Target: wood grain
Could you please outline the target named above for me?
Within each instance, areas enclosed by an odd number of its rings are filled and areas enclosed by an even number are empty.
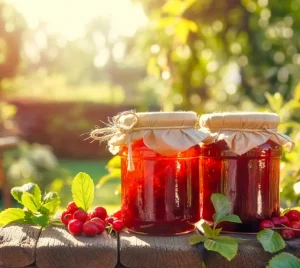
[[[199,247],[193,247],[189,245],[188,238],[191,234],[189,234],[178,236],[160,237],[156,236],[149,236],[126,233],[121,233],[120,242],[121,240],[121,263],[127,267],[132,268],[184,268],[197,268],[201,267],[203,248]]]
[[[114,268],[117,262],[117,244],[116,239],[107,234],[106,232],[95,237],[75,236],[71,235],[66,229],[65,227],[51,226],[42,231],[37,245],[36,256],[36,266],[40,268],[84,268],[82,267],[91,268]]]
[[[27,266],[35,262],[35,250],[37,242],[41,229],[38,227],[25,224],[12,224],[7,226],[0,229],[0,267],[20,267]]]

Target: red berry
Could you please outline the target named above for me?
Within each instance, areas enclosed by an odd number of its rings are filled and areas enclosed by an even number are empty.
[[[74,201],[73,201],[69,203],[67,207],[67,211],[69,211],[70,213],[74,213],[77,209],[78,211],[78,208]]]
[[[124,226],[123,222],[121,220],[117,220],[113,222],[112,227],[115,231],[120,232],[123,230]]]
[[[260,224],[260,230],[267,229],[275,227],[274,226],[273,222],[269,220],[263,220]]]
[[[83,222],[81,222],[81,221],[77,219],[74,219],[70,221],[68,225],[68,229],[71,234],[76,235],[80,235],[82,231],[83,227]]]
[[[100,206],[96,207],[95,207],[91,214],[91,216],[92,218],[97,217],[103,220],[105,220],[106,216],[107,218],[107,213],[106,209]]]
[[[63,211],[60,218],[62,223],[63,223],[63,219],[66,214],[71,214],[66,210],[64,211]]]
[[[105,230],[105,225],[104,221],[99,218],[95,217],[96,218],[92,218],[91,221],[95,223],[96,224],[97,224],[99,230],[98,231],[99,235],[100,234]]]
[[[78,210],[74,212],[73,217],[75,219],[77,219],[83,222],[85,222],[87,218],[87,213],[84,211],[80,209],[78,209]]]
[[[107,225],[110,224],[112,225],[114,221],[119,220],[115,217],[107,217],[105,220],[105,222]]]
[[[65,214],[62,220],[62,223],[67,226],[69,222],[73,219],[72,214]]]
[[[287,217],[283,216],[279,216],[281,217],[273,217],[271,220],[273,223],[275,227],[281,227],[282,225],[289,226],[290,223]]]
[[[122,210],[119,210],[115,212],[112,216],[120,220],[122,219]]]
[[[296,210],[290,210],[290,211],[284,214],[284,216],[286,216],[289,220],[290,222],[295,221],[300,221],[300,212]]]
[[[87,216],[86,221],[90,221],[92,218],[90,214],[91,213],[87,213]]]
[[[290,240],[294,238],[295,234],[293,230],[287,229],[282,229],[280,233],[283,239],[286,240]]]
[[[98,232],[99,234],[99,229],[97,224],[96,223],[91,221],[88,221],[83,224],[83,233],[87,236],[95,236]]]
[[[290,227],[294,229],[299,229],[299,231],[294,230],[294,232],[296,237],[300,237],[300,222],[296,221],[294,221],[290,223]]]

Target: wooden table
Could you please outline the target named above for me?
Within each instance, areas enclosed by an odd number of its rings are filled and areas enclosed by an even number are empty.
[[[121,233],[119,243],[116,238],[106,233],[95,237],[87,237],[81,236],[75,237],[69,234],[63,226],[52,226],[48,227],[43,230],[36,226],[21,224],[12,224],[0,229],[0,267],[76,268],[111,268],[118,267],[141,268],[193,268],[200,267],[204,259],[207,268],[249,268],[265,268],[272,255],[264,251],[253,234],[247,241],[240,244],[238,254],[230,263],[219,254],[206,251],[202,244],[195,246],[190,246],[188,242],[188,238],[190,234],[178,236],[166,237],[154,237],[125,233]],[[300,239],[295,239],[287,243],[286,251],[300,257]],[[119,259],[123,266],[117,264]]]
[[[3,152],[6,150],[11,149],[16,147],[20,139],[14,136],[10,136],[8,137],[0,137],[0,186],[2,193],[4,209],[5,208],[11,207],[11,198],[9,186],[6,179],[2,162],[3,158]]]

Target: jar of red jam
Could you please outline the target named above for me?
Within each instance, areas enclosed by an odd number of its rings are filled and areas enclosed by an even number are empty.
[[[250,232],[258,231],[259,223],[264,219],[269,219],[274,216],[278,216],[280,211],[279,187],[280,175],[280,159],[282,151],[282,145],[286,145],[293,146],[293,142],[288,136],[277,133],[277,127],[279,123],[279,118],[276,114],[268,113],[217,113],[200,116],[200,128],[207,131],[211,134],[201,145],[200,172],[200,202],[201,206],[200,210],[201,218],[211,222],[214,211],[210,198],[213,193],[220,193],[226,195],[232,203],[232,212],[240,217],[242,224],[223,224],[223,229],[231,231]]]
[[[209,135],[198,130],[195,126],[197,125],[197,115],[193,112],[174,112],[170,113],[164,112],[141,113],[127,112],[113,118],[115,133],[110,136],[109,144],[112,152],[119,152],[121,159],[121,208],[124,224],[129,231],[149,235],[173,235],[186,233],[194,230],[196,222],[200,221],[199,190],[199,166],[200,148],[199,143]]]

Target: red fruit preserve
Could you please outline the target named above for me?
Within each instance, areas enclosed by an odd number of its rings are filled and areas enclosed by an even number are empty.
[[[208,133],[197,129],[197,114],[193,112],[160,112],[138,113],[129,110],[112,118],[109,127],[92,131],[91,137],[96,140],[108,140],[109,150],[113,153],[119,153],[121,160],[121,218],[128,231],[151,235],[171,235],[187,233],[194,230],[196,222],[200,221],[199,186],[199,174],[200,142],[208,137]]]
[[[200,220],[199,195],[199,162],[200,148],[197,144],[186,151],[170,156],[164,156],[155,152],[147,147],[141,139],[132,144],[132,156],[135,169],[132,171],[127,171],[127,154],[128,150],[127,146],[123,146],[120,152],[121,157],[122,179],[122,212],[124,224],[130,231],[135,232],[149,234],[170,235],[190,232],[195,228],[194,224]]]
[[[205,128],[210,132],[210,136],[201,146],[200,171],[200,202],[201,206],[200,210],[201,218],[211,222],[214,209],[210,199],[213,193],[220,193],[226,195],[231,202],[232,209],[231,213],[238,215],[243,224],[225,223],[220,225],[225,230],[243,232],[255,232],[259,230],[259,225],[261,221],[275,216],[279,216],[280,205],[279,192],[280,170],[280,159],[282,151],[282,145],[290,144],[291,148],[293,143],[288,136],[277,133],[277,127],[279,122],[279,118],[276,114],[266,113],[214,113],[216,114],[204,115],[200,118],[200,123],[201,129]]]
[[[281,146],[271,141],[269,141],[255,148],[240,156],[229,151],[228,147],[224,141],[219,141],[212,144],[202,146],[200,170],[201,177],[200,178],[201,183],[200,187],[201,202],[203,206],[201,209],[201,217],[206,220],[211,221],[214,209],[209,197],[214,193],[221,193],[227,196],[232,204],[232,212],[240,217],[242,224],[226,224],[223,228],[236,231],[243,231],[245,232],[258,231],[260,222],[265,219],[269,219],[280,214],[279,192],[279,181],[280,175],[279,171],[281,151]]]

